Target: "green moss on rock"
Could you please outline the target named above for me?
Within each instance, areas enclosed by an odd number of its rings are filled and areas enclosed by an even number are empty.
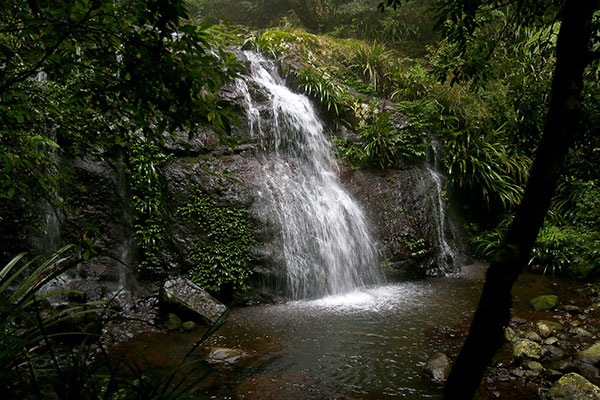
[[[533,298],[530,302],[531,306],[536,310],[549,310],[554,308],[557,304],[558,300],[558,296],[554,295],[544,295]]]
[[[547,400],[595,400],[600,399],[600,388],[593,384],[583,377],[575,373],[570,373],[560,378],[550,389],[545,398]]]
[[[543,348],[538,344],[530,340],[523,340],[515,345],[513,348],[513,356],[517,359],[539,360],[544,356],[545,352]]]

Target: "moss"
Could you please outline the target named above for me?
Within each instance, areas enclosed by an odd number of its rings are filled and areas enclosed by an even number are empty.
[[[569,373],[560,378],[551,388],[545,398],[549,400],[591,400],[600,398],[600,388],[593,384],[583,377],[575,373]]]
[[[530,302],[531,306],[536,310],[550,310],[557,306],[558,296],[554,295],[543,295],[533,298]]]
[[[536,360],[541,359],[544,355],[544,349],[538,344],[532,341],[528,340],[523,340],[515,345],[513,349],[513,356],[518,359],[523,359]]]

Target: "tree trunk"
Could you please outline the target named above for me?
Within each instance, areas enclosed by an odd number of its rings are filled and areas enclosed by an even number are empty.
[[[500,249],[494,256],[488,270],[481,298],[473,319],[467,339],[453,367],[444,389],[444,400],[471,400],[487,367],[504,340],[504,328],[510,321],[511,289],[519,274],[527,264],[535,241],[549,207],[566,156],[575,136],[575,131],[580,119],[580,106],[584,67],[587,65],[593,12],[598,8],[599,0],[566,0],[562,10],[562,22],[558,37],[556,52],[556,65],[552,84],[551,99],[541,140],[535,157],[522,201]]]

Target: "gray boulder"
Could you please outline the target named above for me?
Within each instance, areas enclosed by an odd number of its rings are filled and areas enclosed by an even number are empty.
[[[178,277],[167,281],[163,284],[162,296],[165,301],[178,305],[192,311],[212,323],[214,323],[226,309],[226,307],[197,285],[187,279],[182,277]]]

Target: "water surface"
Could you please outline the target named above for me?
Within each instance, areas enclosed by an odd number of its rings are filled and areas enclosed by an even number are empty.
[[[228,321],[206,345],[230,347],[241,349],[252,356],[235,365],[216,365],[215,378],[207,393],[217,399],[411,399],[440,398],[441,385],[432,382],[421,373],[426,357],[437,351],[457,352],[457,341],[446,341],[448,335],[463,335],[480,295],[481,267],[466,270],[462,275],[367,288],[343,295],[331,296],[309,301],[295,301],[283,304],[240,308],[232,311]],[[181,346],[186,342],[179,337],[176,342]]]

